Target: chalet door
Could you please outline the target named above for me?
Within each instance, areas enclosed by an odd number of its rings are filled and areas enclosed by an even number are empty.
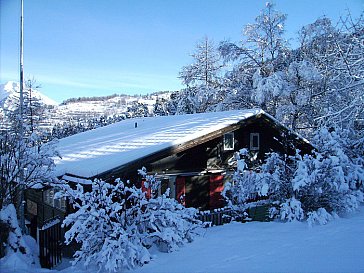
[[[175,190],[176,194],[176,200],[181,204],[185,206],[185,195],[186,191],[185,186],[185,177],[177,177],[176,180],[176,186]]]
[[[209,209],[209,176],[194,176],[190,177],[186,177],[185,183],[186,195],[186,207],[193,207],[201,210],[205,210]]]
[[[224,203],[224,200],[221,194],[224,188],[224,183],[223,185],[224,180],[224,176],[220,175],[211,175],[210,178],[210,194],[209,207],[210,209],[214,209],[223,207]]]
[[[150,185],[146,184],[146,182],[147,184],[146,179],[142,179],[141,184],[141,188],[143,193],[144,192],[147,199],[149,200],[151,197],[151,189]]]

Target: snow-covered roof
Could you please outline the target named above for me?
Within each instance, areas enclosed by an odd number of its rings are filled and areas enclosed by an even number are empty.
[[[241,110],[195,114],[139,118],[126,120],[107,126],[93,130],[74,135],[60,140],[58,144],[58,150],[62,158],[55,159],[56,167],[56,175],[59,176],[66,174],[70,174],[86,178],[96,176],[102,173],[155,153],[164,149],[177,146],[235,124],[250,117],[263,113],[261,109],[251,109],[247,110]]]

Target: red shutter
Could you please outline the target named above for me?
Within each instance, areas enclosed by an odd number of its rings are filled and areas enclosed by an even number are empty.
[[[224,200],[221,194],[224,188],[223,183],[224,176],[220,175],[214,175],[210,176],[210,203],[209,201],[210,209],[220,208],[223,207],[224,203]]]
[[[181,204],[185,206],[185,177],[177,177],[176,180],[176,200]]]
[[[145,192],[145,195],[148,200],[151,198],[151,189],[149,185],[148,186],[147,188],[145,184],[146,180],[144,179],[142,179],[142,180],[141,186],[142,192]]]

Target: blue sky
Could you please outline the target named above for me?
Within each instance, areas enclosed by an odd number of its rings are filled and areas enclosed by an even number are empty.
[[[105,95],[116,93],[142,94],[166,90],[177,90],[182,87],[177,75],[182,67],[192,62],[190,55],[194,50],[196,43],[206,35],[217,42],[227,39],[238,42],[241,38],[241,31],[246,24],[252,23],[267,1],[255,0],[80,0],[24,0],[24,69],[26,77],[33,77],[42,85],[41,92],[59,102],[71,97]],[[301,26],[311,23],[319,17],[325,15],[335,21],[349,9],[355,18],[364,10],[364,0],[275,0],[276,9],[288,15],[286,26],[286,39],[294,39]],[[18,81],[19,45],[19,0],[0,0],[0,84],[10,80]]]

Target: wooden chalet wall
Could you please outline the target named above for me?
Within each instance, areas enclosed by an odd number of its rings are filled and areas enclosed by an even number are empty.
[[[226,181],[235,169],[229,164],[233,159],[235,153],[244,148],[250,149],[251,133],[259,135],[259,150],[250,151],[250,157],[254,158],[249,167],[253,167],[263,163],[266,153],[273,152],[288,154],[294,154],[297,147],[304,153],[310,153],[312,146],[265,114],[260,114],[241,121],[237,124],[231,125],[180,145],[162,150],[119,167],[93,177],[73,177],[77,178],[91,180],[98,178],[111,182],[118,178],[124,181],[130,180],[139,187],[142,187],[142,180],[137,171],[145,166],[150,174],[158,174],[162,181],[162,189],[169,187],[173,196],[179,201],[189,207],[195,207],[203,210],[217,208],[224,205],[223,199],[220,194]],[[37,224],[39,228],[47,220],[58,215],[62,216],[62,212],[53,207],[47,205],[44,201],[40,190],[28,191],[29,200],[35,204],[37,216]],[[228,133],[234,133],[234,149],[224,149],[224,135]],[[33,219],[31,213],[29,219]],[[85,185],[86,190],[89,185]]]
[[[29,230],[32,237],[37,238],[37,228],[41,229],[46,222],[60,216],[61,219],[63,219],[66,212],[50,205],[44,202],[43,189],[28,189],[25,196],[27,205],[26,212],[26,217],[29,222]]]

